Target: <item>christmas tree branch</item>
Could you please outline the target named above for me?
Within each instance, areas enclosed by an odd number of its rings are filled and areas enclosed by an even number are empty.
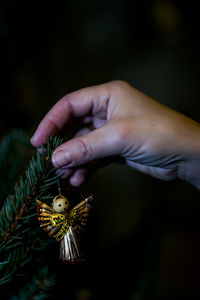
[[[30,283],[29,283],[21,289],[19,291],[17,296],[13,296],[10,300],[16,300],[39,299],[37,300],[47,299],[51,298],[51,290],[53,287],[55,283],[55,275],[53,274],[49,274],[48,266],[44,266],[46,267],[41,268],[36,275],[34,275]]]
[[[35,222],[36,218],[35,205],[36,207],[36,199],[43,200],[50,197],[49,190],[52,185],[56,184],[58,180],[58,176],[55,176],[55,170],[51,163],[51,156],[55,148],[61,144],[62,140],[57,137],[51,137],[48,141],[45,149],[43,149],[43,155],[37,152],[35,156],[32,157],[24,178],[21,177],[19,181],[14,188],[14,193],[8,196],[3,204],[0,214],[0,255],[1,259],[0,264],[0,283],[4,283],[12,279],[13,275],[19,266],[27,263],[30,259],[30,252],[34,249],[42,249],[46,244],[43,239],[37,238],[38,232],[38,224]]]

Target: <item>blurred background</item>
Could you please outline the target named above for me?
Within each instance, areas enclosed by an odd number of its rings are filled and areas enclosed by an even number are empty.
[[[62,96],[72,91],[86,86],[98,84],[117,79],[125,80],[152,97],[198,121],[200,108],[199,97],[199,12],[194,3],[190,4],[184,1],[134,0],[87,1],[75,0],[64,1],[38,0],[32,1],[0,0],[1,107],[0,114],[0,136],[5,135],[11,128],[22,128],[31,137],[41,119]],[[101,299],[154,299],[158,300],[173,299],[200,299],[200,234],[200,210],[199,191],[184,182],[162,182],[123,166],[113,164],[98,171],[82,188],[83,194],[94,193],[96,201],[96,209],[92,232],[88,239],[88,267],[77,270],[62,269],[61,273],[74,288],[64,287],[65,298],[78,300]]]

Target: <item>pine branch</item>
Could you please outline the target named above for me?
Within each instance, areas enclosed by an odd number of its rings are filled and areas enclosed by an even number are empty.
[[[30,258],[30,252],[34,249],[38,249],[43,248],[45,244],[44,240],[40,239],[38,241],[37,236],[30,238],[30,235],[37,231],[38,225],[36,222],[36,214],[35,209],[36,203],[35,199],[40,199],[42,200],[50,196],[48,193],[51,186],[56,184],[58,180],[58,176],[55,176],[55,170],[51,163],[51,156],[55,148],[61,144],[62,140],[57,137],[51,137],[47,143],[45,151],[41,154],[37,152],[35,156],[32,157],[24,178],[21,177],[19,181],[14,188],[14,193],[8,196],[5,201],[0,212],[0,255],[1,259],[0,266],[0,285],[12,279],[18,267],[23,264],[26,264]]]
[[[10,300],[20,300],[35,299],[39,300],[52,298],[50,293],[55,283],[55,275],[53,274],[49,274],[49,271],[47,266],[46,266],[39,270],[39,272],[35,275],[34,275],[30,283],[29,283],[21,289],[19,291],[17,296],[13,296]]]

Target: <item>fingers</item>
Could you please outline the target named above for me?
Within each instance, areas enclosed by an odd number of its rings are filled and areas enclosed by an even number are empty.
[[[87,134],[91,132],[91,129],[87,127],[85,128],[83,128],[76,133],[75,136],[75,137],[79,137]]]
[[[52,158],[52,162],[55,168],[59,168],[65,166],[69,168],[84,165],[89,162],[93,160],[99,159],[116,155],[119,155],[122,149],[123,145],[114,122],[108,122],[103,126],[97,129],[92,131],[86,135],[75,138],[63,144],[56,149],[53,154]]]
[[[69,180],[70,184],[76,187],[80,185],[85,181],[87,177],[95,172],[98,167],[98,161],[93,161],[93,162],[89,164],[84,167],[79,167],[78,169],[74,168],[63,167],[61,168],[56,171],[56,174],[60,174],[62,179],[70,178]],[[75,136],[75,137],[79,137],[87,134],[91,132],[91,129],[89,128],[84,128],[80,130],[79,130]]]
[[[72,118],[76,117],[99,116],[99,118],[106,118],[107,110],[107,106],[110,98],[109,83],[105,84],[92,87],[85,88],[67,95],[57,102],[44,118],[39,125],[31,140],[32,145],[35,147],[39,147],[46,142],[47,139],[52,135],[54,135],[65,127],[69,122]]]
[[[106,158],[104,159],[92,161],[84,166],[72,168],[63,167],[57,170],[56,173],[58,176],[59,174],[61,179],[66,179],[68,178],[71,185],[76,186],[76,187],[82,184],[89,177],[95,173],[98,169],[107,165],[114,161],[121,162],[122,162],[115,158]]]
[[[86,168],[79,168],[79,169],[75,171],[75,173],[71,177],[69,181],[71,185],[76,186],[76,187],[82,184],[85,180],[88,173]]]

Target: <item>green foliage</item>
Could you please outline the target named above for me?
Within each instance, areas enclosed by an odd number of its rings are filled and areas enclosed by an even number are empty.
[[[0,284],[4,284],[12,280],[18,271],[30,262],[34,253],[43,249],[47,246],[48,241],[40,236],[41,232],[40,227],[38,226],[36,214],[36,199],[44,200],[51,197],[51,187],[58,184],[58,175],[55,175],[55,170],[51,163],[51,156],[55,148],[61,144],[62,140],[57,137],[51,137],[47,142],[46,149],[43,148],[43,154],[37,153],[31,158],[29,166],[25,173],[24,179],[21,176],[19,182],[14,185],[14,194],[9,194],[3,204],[0,213]],[[4,149],[2,152],[2,156],[6,157],[10,143],[11,138],[7,138],[3,141]]]
[[[53,274],[49,274],[48,266],[44,266],[46,267],[41,268],[36,275],[33,275],[33,276],[30,283],[26,284],[22,289],[20,289],[17,296],[12,296],[10,300],[23,300],[32,299],[39,300],[46,299],[51,297],[50,293],[55,283],[55,275]]]

